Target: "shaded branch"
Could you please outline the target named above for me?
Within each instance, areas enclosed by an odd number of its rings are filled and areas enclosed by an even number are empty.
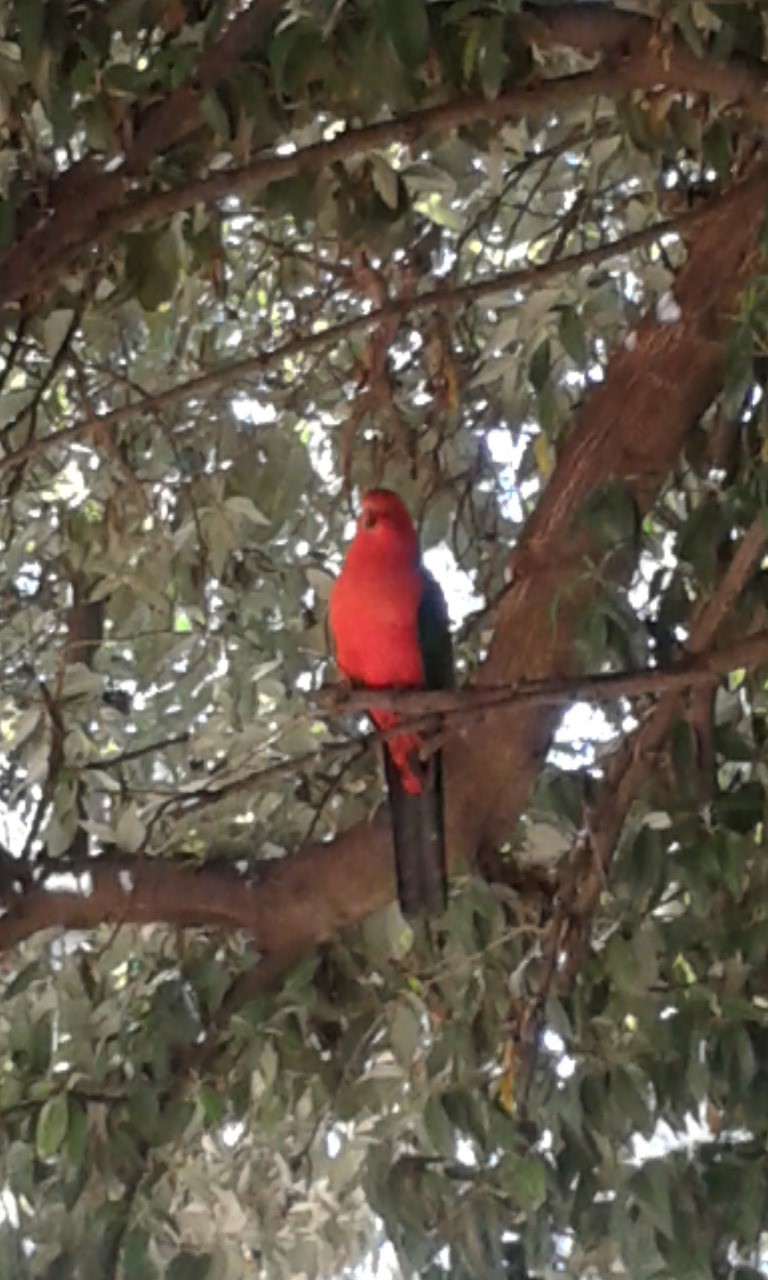
[[[604,58],[594,70],[555,80],[535,81],[487,100],[483,97],[454,100],[373,125],[346,130],[340,136],[287,154],[261,157],[249,165],[209,175],[183,186],[130,199],[135,175],[143,173],[151,159],[201,125],[200,102],[205,92],[232,70],[281,8],[283,0],[261,0],[236,19],[218,45],[202,61],[195,86],[185,85],[146,110],[120,170],[94,172],[92,161],[76,166],[53,185],[44,219],[0,256],[0,306],[43,289],[57,272],[126,229],[168,216],[197,203],[214,204],[227,197],[248,196],[279,179],[316,171],[333,163],[399,143],[413,145],[427,133],[445,132],[480,121],[495,123],[567,107],[586,98],[664,87],[682,92],[700,92],[742,106],[759,124],[768,122],[768,98],[764,92],[765,70],[760,62],[737,58],[727,63],[699,59],[679,38],[661,45],[649,20],[630,14],[604,13],[605,6],[586,6],[586,12],[576,13],[570,8],[537,10],[531,33],[537,43],[561,44]]]
[[[395,897],[394,866],[391,855],[388,822],[385,816],[361,825],[329,844],[313,843],[288,858],[259,861],[250,878],[187,863],[135,857],[92,859],[86,871],[71,873],[72,887],[49,889],[43,884],[20,896],[4,898],[5,915],[0,916],[0,950],[9,949],[42,930],[53,928],[88,930],[102,925],[166,923],[182,927],[214,927],[247,932],[260,952],[299,955],[336,935],[341,928],[386,905]],[[375,873],[371,876],[369,857],[373,856]]]
[[[575,700],[601,702],[710,685],[735,669],[756,667],[768,661],[768,631],[761,631],[722,649],[709,652],[688,649],[689,655],[675,667],[527,681],[511,686],[469,688],[453,691],[430,691],[406,689],[355,690],[334,687],[322,691],[316,700],[322,711],[327,715],[351,712],[365,712],[372,708],[401,711],[404,715],[400,726],[387,734],[402,732],[403,727],[418,728],[425,717],[480,717],[496,708],[527,703],[536,706],[560,706]]]
[[[631,806],[658,765],[658,755],[681,713],[681,692],[673,688],[666,692],[645,718],[639,729],[611,756],[595,802],[586,817],[586,826],[578,837],[561,870],[554,908],[542,949],[542,968],[536,996],[523,1012],[511,1053],[518,1067],[516,1104],[519,1113],[524,1116],[546,1003],[554,987],[562,990],[571,986],[588,942],[590,921],[602,893],[621,831]],[[704,603],[692,625],[686,651],[696,660],[714,640],[765,552],[768,539],[763,518],[759,516],[744,536],[729,567],[709,600]]]
[[[0,299],[3,303],[22,300],[42,290],[65,264],[70,263],[84,245],[94,247],[102,243],[100,227],[110,214],[122,207],[137,176],[145,172],[153,159],[204,126],[201,107],[205,95],[227,76],[233,74],[284,6],[286,0],[254,0],[231,20],[219,40],[205,52],[189,81],[147,106],[134,121],[134,135],[120,168],[105,168],[89,156],[69,168],[48,185],[46,207],[41,211],[36,200],[18,213],[19,225],[25,230],[21,237],[0,254]]]
[[[756,246],[764,215],[766,180],[762,174],[725,196],[691,237],[688,260],[674,286],[681,317],[676,324],[660,325],[651,310],[638,328],[635,346],[615,352],[602,383],[587,396],[539,504],[510,560],[511,583],[500,604],[496,633],[478,686],[491,687],[574,673],[573,634],[581,612],[597,587],[579,572],[590,549],[588,533],[574,534],[574,517],[589,494],[609,477],[626,482],[641,513],[653,504],[687,434],[722,386],[723,344],[737,315],[741,290],[758,263]],[[168,922],[183,926],[206,926],[246,930],[262,954],[308,950],[393,900],[395,889],[389,822],[385,814],[360,824],[328,843],[311,843],[287,858],[259,863],[250,882],[216,870],[145,858],[118,864],[95,860],[85,890],[74,881],[71,889],[38,887],[9,901],[0,923],[0,947],[10,947],[40,930],[54,926],[86,929],[101,924]],[[494,849],[511,834],[556,723],[557,710],[522,706],[494,710],[482,724],[445,744],[449,851],[453,863],[470,860],[485,844]]]
[[[706,94],[744,108],[758,124],[768,122],[768,96],[766,92],[766,66],[758,59],[736,54],[726,61],[699,58],[685,41],[674,33],[659,40],[657,25],[654,20],[601,3],[574,3],[556,6],[529,4],[525,7],[531,26],[531,34],[540,46],[567,47],[587,55],[598,56],[609,63],[616,60],[632,68],[632,75],[647,77],[647,84],[632,86],[650,88],[664,87]]]
[[[589,817],[589,839],[602,884],[607,873],[618,837],[630,807],[657,764],[658,753],[680,714],[680,695],[671,689],[661,699],[611,762]],[[695,659],[712,644],[719,629],[730,615],[736,602],[764,554],[768,537],[764,519],[761,514],[755,520],[740,543],[728,568],[711,598],[705,602],[692,624],[686,650]],[[579,915],[590,914],[596,901],[594,888],[588,880],[580,891],[577,909]]]
[[[625,484],[641,516],[651,509],[689,433],[722,388],[724,344],[739,313],[741,290],[762,261],[757,245],[764,214],[767,180],[761,171],[734,188],[690,237],[688,259],[677,275],[673,291],[680,313],[676,324],[659,324],[652,309],[640,322],[631,351],[624,346],[612,355],[604,380],[585,399],[559,455],[554,472],[508,563],[509,585],[500,602],[495,632],[478,683],[490,686],[573,674],[579,669],[572,638],[600,583],[583,573],[583,566],[594,554],[587,529],[575,530],[574,519],[592,493],[610,480]],[[557,711],[535,706],[499,710],[459,742],[446,744],[445,776],[467,777],[467,760],[483,762],[449,797],[448,825],[452,847],[463,852],[496,848],[511,836],[557,724]],[[612,570],[615,579],[628,582],[634,567],[630,556]]]

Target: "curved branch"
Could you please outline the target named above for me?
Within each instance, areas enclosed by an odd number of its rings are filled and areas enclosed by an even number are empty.
[[[148,110],[120,169],[108,172],[87,162],[63,175],[53,186],[45,216],[19,241],[0,254],[0,306],[45,288],[55,274],[123,230],[201,203],[213,204],[228,196],[246,196],[279,179],[317,170],[335,162],[396,143],[414,144],[427,133],[444,132],[479,121],[497,122],[558,109],[597,95],[610,97],[632,90],[669,89],[707,94],[725,102],[739,104],[759,125],[768,122],[764,64],[740,58],[724,63],[698,58],[679,38],[660,43],[651,22],[634,14],[614,12],[601,5],[532,10],[532,37],[536,43],[562,44],[586,54],[602,55],[602,62],[593,70],[558,79],[535,81],[488,100],[483,97],[458,99],[369,126],[347,129],[339,137],[283,155],[268,155],[240,168],[213,174],[179,188],[131,199],[134,175],[142,175],[150,160],[199,124],[200,96],[233,67],[282,6],[283,0],[260,0],[237,18],[214,51],[202,62],[196,87],[184,86]]]
[[[46,206],[41,212],[36,197],[27,209],[19,211],[19,223],[24,229],[23,237],[0,253],[0,297],[4,302],[20,301],[44,287],[66,263],[73,261],[73,245],[97,245],[103,243],[100,229],[103,221],[124,204],[132,177],[144,173],[153,159],[203,125],[200,108],[205,95],[237,68],[285,5],[285,0],[252,0],[230,23],[218,41],[207,50],[190,81],[170,92],[165,98],[151,103],[135,120],[134,135],[120,169],[108,168],[88,156],[68,169],[49,185]]]
[[[556,468],[509,562],[510,585],[502,599],[489,656],[481,672],[480,683],[492,685],[573,673],[578,668],[572,641],[580,618],[597,587],[581,570],[591,552],[587,532],[576,534],[573,518],[591,493],[610,480],[624,481],[642,516],[651,508],[689,433],[722,387],[724,344],[738,315],[741,291],[762,258],[758,246],[768,182],[763,172],[752,181],[735,187],[690,240],[688,261],[678,274],[673,291],[680,315],[673,325],[660,323],[652,309],[638,327],[632,350],[623,347],[612,356],[604,381],[586,399],[557,460]],[[458,745],[447,744],[445,769],[466,778],[468,757],[483,763],[449,801],[449,829],[458,849],[494,848],[508,839],[522,809],[556,723],[556,712],[523,707],[499,711]]]
[[[639,14],[619,10],[604,3],[585,3],[539,7],[536,3],[525,6],[536,43],[543,46],[563,46],[590,56],[599,56],[608,62],[617,61],[633,69],[629,74],[645,78],[645,83],[626,87],[648,88],[663,87],[706,94],[723,101],[741,105],[757,123],[768,121],[768,97],[766,93],[766,67],[759,59],[736,55],[726,62],[699,58],[685,41],[677,35],[660,35],[657,23]]]
[[[442,307],[466,304],[543,283],[566,273],[602,263],[668,237],[689,235],[706,224],[716,211],[744,198],[745,188],[763,183],[766,174],[760,170],[738,187],[679,215],[623,236],[612,242],[542,263],[523,267],[459,286],[443,285],[414,297],[392,298],[380,307],[318,331],[292,337],[273,349],[236,361],[105,413],[85,419],[48,436],[35,439],[0,458],[0,472],[15,468],[40,452],[85,436],[97,429],[103,431],[143,413],[167,409],[183,403],[212,396],[260,373],[284,360],[336,345],[353,334],[376,327],[389,317],[435,311]]]
[[[180,927],[206,926],[247,932],[263,954],[301,953],[334,936],[343,927],[361,919],[393,900],[396,891],[388,821],[383,814],[378,820],[360,825],[329,844],[310,844],[289,858],[259,861],[250,879],[244,879],[233,869],[153,859],[108,857],[92,859],[81,872],[50,873],[50,888],[44,883],[23,894],[5,893],[2,903],[6,913],[0,917],[0,950],[9,949],[42,930],[56,927],[83,931],[103,925],[166,923]],[[64,877],[71,883],[60,887]]]

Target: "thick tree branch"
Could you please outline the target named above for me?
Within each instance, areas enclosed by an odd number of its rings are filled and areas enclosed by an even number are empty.
[[[51,183],[42,216],[37,200],[18,215],[24,234],[0,254],[0,298],[5,302],[22,300],[40,291],[80,250],[72,246],[96,246],[102,242],[100,229],[104,220],[124,203],[138,176],[143,175],[153,159],[203,126],[200,108],[205,95],[236,68],[253,49],[285,4],[285,0],[254,0],[234,18],[217,43],[204,54],[193,78],[161,99],[150,104],[135,122],[133,138],[120,168],[106,168],[87,157],[67,170]]]
[[[647,77],[645,88],[663,87],[707,94],[723,101],[743,105],[757,123],[768,121],[768,96],[766,92],[766,68],[760,60],[737,55],[725,62],[699,58],[680,37],[672,35],[660,39],[657,26],[648,18],[601,3],[554,6],[530,4],[525,9],[532,23],[532,31],[538,44],[567,47],[602,59],[609,64],[617,61],[633,68],[633,75]]]
[[[602,385],[590,395],[559,458],[550,482],[511,562],[512,582],[500,605],[498,627],[480,685],[489,687],[574,673],[572,638],[577,619],[593,589],[578,572],[590,547],[585,537],[575,537],[572,523],[588,494],[608,476],[626,481],[642,512],[650,508],[687,432],[714,398],[722,377],[723,342],[737,310],[740,291],[755,266],[757,240],[762,222],[767,181],[761,176],[734,189],[692,235],[688,260],[675,285],[680,321],[662,326],[651,312],[639,327],[635,347],[615,353]],[[389,826],[385,814],[373,822],[360,824],[328,844],[312,844],[286,859],[261,865],[250,885],[213,868],[194,870],[168,861],[135,859],[123,866],[132,875],[128,892],[116,864],[95,864],[86,891],[74,881],[71,890],[38,888],[5,902],[8,911],[0,920],[0,946],[7,947],[48,926],[87,928],[105,922],[157,922],[245,929],[264,953],[304,951],[393,900],[394,882]],[[481,840],[493,846],[510,835],[548,742],[557,714],[532,706],[495,711],[486,722],[445,746],[449,829],[453,864],[472,859]]]
[[[121,168],[108,172],[87,162],[63,175],[53,186],[44,219],[0,255],[0,306],[44,289],[55,273],[123,230],[163,218],[196,203],[213,204],[228,196],[248,196],[278,179],[321,169],[327,165],[399,142],[414,144],[427,133],[444,132],[482,120],[494,122],[560,109],[589,97],[612,96],[632,90],[671,89],[682,92],[700,92],[744,107],[759,124],[768,121],[768,96],[764,93],[765,71],[760,63],[738,58],[726,64],[697,58],[679,39],[660,45],[651,22],[636,15],[600,12],[605,6],[586,6],[583,14],[568,8],[536,11],[533,34],[538,42],[567,45],[588,54],[603,55],[600,64],[592,71],[512,89],[490,101],[482,97],[454,100],[373,125],[347,130],[339,137],[282,156],[268,155],[238,169],[208,175],[177,189],[138,195],[136,178],[144,173],[150,160],[200,125],[200,101],[205,92],[234,67],[282,7],[283,0],[254,1],[201,63],[197,84],[180,88],[147,110]]]
[[[89,929],[104,924],[143,924],[161,921],[180,926],[203,926],[243,930],[251,936],[257,949],[271,958],[268,969],[270,982],[295,959],[336,934],[340,928],[389,903],[395,890],[388,852],[389,832],[386,814],[359,826],[329,844],[313,844],[285,860],[257,861],[245,879],[229,864],[194,866],[177,862],[108,855],[48,869],[54,887],[46,888],[46,880],[27,892],[7,891],[3,901],[6,915],[0,916],[0,950],[6,949],[47,928]],[[723,618],[731,592],[742,579],[748,551],[758,554],[752,532],[734,563],[733,571],[693,631],[690,650],[700,656],[688,671],[641,673],[645,693],[652,678],[673,686],[636,737],[666,735],[669,729],[668,704],[678,707],[677,690],[683,684],[719,678],[732,669],[768,661],[768,633],[760,633],[720,651],[705,654],[700,646],[711,632],[713,619]],[[649,757],[633,741],[621,758],[630,762],[626,781],[612,770],[605,794],[620,785],[620,798],[612,806],[612,821],[623,820],[622,808],[640,784],[630,768],[639,761],[643,780]],[[263,987],[263,973],[259,966],[241,984],[244,994]],[[614,677],[580,682],[595,689],[617,693]],[[384,705],[406,704],[426,695],[381,695]],[[565,687],[572,695],[573,681],[548,691],[528,691],[561,700]],[[61,878],[70,880],[67,888],[61,888]]]
[[[71,885],[60,887],[60,876],[49,889],[43,885],[21,895],[3,897],[6,914],[0,917],[0,950],[9,949],[39,931],[54,927],[84,930],[107,924],[142,924],[164,922],[180,927],[201,926],[246,931],[262,953],[299,954],[334,936],[342,928],[390,902],[395,894],[394,866],[391,858],[387,817],[383,816],[357,827],[330,844],[310,844],[291,857],[260,862],[250,881],[245,882],[236,872],[157,859],[94,859],[92,869],[70,874]]]
[[[758,263],[757,243],[764,216],[766,181],[763,176],[736,188],[691,238],[689,256],[674,285],[680,316],[674,324],[661,324],[651,311],[638,327],[634,348],[615,351],[603,383],[588,396],[560,456],[556,469],[510,560],[511,584],[501,602],[496,630],[480,683],[492,685],[573,673],[576,668],[573,640],[575,630],[598,585],[582,573],[591,553],[587,531],[576,532],[573,520],[590,494],[608,481],[624,481],[642,514],[649,510],[676,459],[686,435],[714,399],[722,382],[724,342],[738,310],[740,291]],[[459,744],[447,746],[447,776],[467,777],[467,759],[483,761],[477,777],[452,790],[449,814],[454,850],[470,856],[477,847],[494,848],[508,838],[523,807],[555,725],[556,715],[532,707],[500,712]]]

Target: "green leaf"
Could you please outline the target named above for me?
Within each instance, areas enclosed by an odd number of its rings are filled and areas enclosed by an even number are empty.
[[[17,972],[4,991],[4,1000],[9,1000],[22,993],[36,981],[45,978],[46,972],[43,966],[39,960],[35,960],[24,966]]]
[[[551,352],[549,340],[545,338],[539,345],[534,352],[529,365],[529,376],[532,386],[537,392],[542,390],[550,375],[551,367]]]
[[[224,139],[229,139],[231,132],[228,114],[218,94],[212,91],[202,96],[199,109],[202,118],[215,134]]]
[[[69,1120],[68,1100],[66,1094],[58,1094],[45,1101],[38,1114],[35,1138],[36,1151],[41,1159],[50,1160],[58,1151],[67,1135]]]
[[[588,528],[592,540],[597,548],[608,550],[624,545],[633,545],[640,533],[640,520],[637,506],[634,496],[626,483],[617,479],[610,479],[594,489],[574,519],[574,529]]]
[[[750,781],[729,792],[720,793],[712,802],[712,820],[715,825],[721,825],[730,830],[743,834],[749,834],[763,820],[765,809],[765,796],[761,784],[756,781]]]
[[[114,63],[106,69],[103,79],[104,86],[111,92],[117,94],[123,94],[133,97],[139,97],[145,88],[146,82],[146,75],[133,66],[127,63]]]
[[[425,0],[380,0],[379,7],[380,21],[399,59],[405,67],[410,68],[421,65],[428,51],[430,39],[430,30]]]
[[[127,1233],[123,1244],[122,1261],[122,1280],[157,1280],[158,1274],[156,1269],[148,1257],[149,1236],[147,1232],[139,1229],[134,1229]]]
[[[421,1018],[409,1002],[403,1001],[396,1008],[390,1029],[390,1035],[392,1048],[396,1058],[402,1067],[409,1068],[416,1053],[422,1035]]]
[[[650,1160],[630,1179],[630,1188],[640,1207],[646,1214],[655,1227],[670,1239],[674,1239],[675,1229],[670,1199],[669,1170],[664,1160]]]
[[[703,152],[704,162],[710,167],[715,170],[721,180],[725,181],[729,178],[732,160],[732,154],[731,133],[723,121],[717,119],[706,129],[703,140]]]
[[[483,22],[479,36],[477,62],[483,94],[487,99],[494,99],[501,89],[507,64],[507,59],[504,46],[504,35],[505,21],[500,15]]]
[[[571,305],[561,308],[558,332],[564,349],[574,362],[581,368],[585,367],[589,358],[588,346],[583,322],[577,311]]]
[[[88,1121],[86,1108],[76,1099],[70,1097],[68,1111],[68,1124],[66,1136],[66,1155],[70,1163],[77,1168],[81,1166],[87,1149],[88,1131]]]
[[[510,1157],[505,1158],[500,1168],[500,1179],[505,1190],[510,1193],[516,1206],[524,1212],[534,1212],[543,1206],[546,1196],[546,1169],[542,1160],[531,1155],[522,1158]]]
[[[133,1087],[128,1102],[128,1113],[130,1121],[141,1138],[148,1144],[152,1144],[157,1136],[160,1113],[157,1094],[150,1084],[139,1079]]]
[[[45,0],[25,0],[17,8],[16,16],[18,24],[18,34],[25,65],[34,67],[41,53],[45,24]]]
[[[173,296],[178,280],[180,265],[179,243],[175,231],[170,227],[159,231],[142,232],[128,236],[125,266],[127,279],[143,308],[148,311],[154,311]]]
[[[209,1254],[196,1254],[185,1251],[176,1256],[169,1265],[166,1272],[166,1280],[208,1280],[212,1259]]]

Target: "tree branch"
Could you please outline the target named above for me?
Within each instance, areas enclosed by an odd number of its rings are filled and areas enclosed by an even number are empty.
[[[766,67],[759,59],[737,55],[724,62],[699,58],[685,41],[675,34],[659,40],[656,22],[639,14],[619,10],[604,3],[579,3],[556,6],[529,4],[525,7],[536,43],[545,47],[567,47],[587,55],[599,56],[609,64],[616,60],[632,68],[632,74],[638,78],[645,75],[646,83],[633,86],[648,89],[663,87],[707,94],[723,101],[742,105],[757,123],[768,121],[768,97],[766,93]]]
[[[524,681],[517,685],[493,687],[485,686],[449,691],[429,691],[408,689],[348,690],[334,686],[321,692],[316,701],[325,715],[367,711],[372,708],[394,710],[403,713],[400,725],[383,736],[420,727],[426,718],[482,718],[497,708],[527,704],[534,706],[558,706],[575,701],[608,702],[617,699],[683,691],[695,687],[708,686],[736,669],[751,669],[768,662],[768,631],[759,631],[727,647],[709,652],[687,649],[687,655],[676,667]]]
[[[525,1113],[528,1092],[537,1056],[538,1042],[546,1002],[555,984],[562,989],[571,986],[588,941],[590,921],[602,893],[620,834],[631,805],[657,766],[660,751],[681,713],[680,691],[671,688],[660,698],[638,729],[610,759],[594,805],[589,810],[585,829],[580,833],[561,870],[555,903],[542,950],[542,968],[536,997],[524,1010],[511,1054],[518,1067],[516,1104],[520,1115]],[[744,536],[725,575],[692,624],[687,650],[695,662],[703,655],[728,616],[763,555],[768,539],[763,518],[759,515]]]
[[[481,673],[480,688],[574,673],[573,636],[579,615],[596,587],[578,573],[591,549],[586,533],[574,535],[573,520],[588,495],[609,477],[627,483],[641,512],[651,507],[685,437],[718,392],[722,378],[723,345],[738,309],[740,293],[758,261],[756,246],[764,215],[766,180],[762,172],[721,199],[691,236],[688,260],[674,287],[681,318],[673,324],[660,324],[652,309],[638,328],[635,346],[615,352],[602,384],[590,393],[565,443],[544,494],[510,562],[511,583],[502,600],[490,655]],[[328,844],[314,843],[285,859],[260,863],[251,883],[213,869],[194,869],[168,861],[135,858],[120,866],[95,860],[86,885],[40,887],[5,900],[6,913],[0,920],[0,947],[8,947],[47,927],[90,928],[102,923],[159,922],[246,930],[265,955],[286,949],[308,950],[393,900],[395,891],[389,822],[383,813],[375,821],[362,823]],[[445,751],[449,837],[452,861],[471,860],[479,846],[497,847],[511,833],[548,744],[557,713],[534,706],[496,710],[464,739],[448,741]]]
[[[145,172],[149,161],[200,124],[199,108],[202,95],[231,71],[282,6],[283,0],[260,0],[238,17],[220,42],[201,63],[198,87],[184,86],[147,110],[120,170],[94,172],[92,165],[76,166],[54,184],[45,218],[0,255],[0,306],[45,288],[54,275],[80,256],[102,245],[119,231],[165,217],[196,203],[214,204],[226,197],[251,195],[276,180],[321,169],[333,163],[397,143],[416,144],[426,133],[445,132],[482,120],[493,123],[563,108],[589,97],[610,97],[632,90],[673,89],[682,92],[698,92],[741,105],[760,125],[768,122],[768,105],[763,64],[741,58],[725,63],[699,59],[680,39],[659,45],[651,21],[631,14],[604,13],[605,6],[586,6],[582,14],[569,7],[549,11],[536,9],[532,32],[537,43],[563,44],[604,59],[594,70],[559,79],[536,81],[488,100],[483,97],[454,100],[369,126],[346,129],[340,136],[284,155],[262,156],[247,166],[212,174],[179,188],[130,199],[134,176]]]
[[[618,754],[612,758],[589,818],[589,839],[602,886],[608,870],[617,839],[630,807],[658,760],[658,753],[680,714],[679,692],[668,690]],[[692,624],[686,650],[694,660],[712,644],[719,629],[730,614],[765,552],[768,539],[764,519],[759,515],[743,538],[724,576],[710,599],[706,601]],[[579,893],[578,915],[590,915],[596,902],[595,891],[590,878]]]
[[[136,177],[145,172],[153,159],[204,125],[200,110],[203,98],[225,77],[232,74],[284,6],[286,0],[253,0],[231,22],[217,43],[204,54],[190,81],[169,93],[164,99],[151,103],[135,122],[134,135],[120,169],[107,169],[89,157],[74,165],[49,184],[46,205],[41,212],[37,199],[19,213],[19,224],[25,229],[21,237],[0,254],[0,298],[3,302],[20,301],[41,291],[80,250],[72,247],[102,244],[100,229],[103,220],[122,207]]]
[[[559,259],[520,268],[460,286],[445,285],[413,297],[390,299],[380,307],[318,331],[293,337],[271,350],[237,361],[105,413],[92,416],[43,438],[39,438],[0,458],[0,473],[17,467],[43,450],[67,444],[97,430],[104,431],[144,413],[155,413],[192,400],[207,398],[261,373],[284,360],[336,345],[353,334],[376,327],[389,317],[436,311],[443,307],[467,304],[499,294],[540,285],[556,277],[621,256],[670,236],[692,235],[735,202],[740,203],[751,186],[762,188],[766,176],[761,169],[736,188],[678,216],[628,234],[610,243],[574,253]]]
[[[166,923],[182,927],[203,926],[248,932],[261,953],[301,954],[336,935],[340,929],[384,906],[396,896],[387,815],[381,815],[375,821],[359,825],[330,844],[314,843],[288,858],[259,861],[249,881],[231,872],[158,859],[116,858],[94,859],[88,870],[69,874],[72,886],[60,888],[61,873],[54,873],[53,888],[44,884],[16,897],[6,894],[2,902],[7,912],[0,917],[0,950],[8,950],[38,932],[51,928],[86,930],[103,925]],[[374,859],[374,876],[370,876],[370,857]]]
[[[740,292],[759,262],[757,243],[764,216],[766,177],[760,172],[751,182],[736,187],[691,237],[688,258],[673,287],[680,318],[673,324],[660,324],[653,309],[644,317],[631,350],[624,347],[613,354],[603,383],[588,395],[560,455],[554,472],[509,561],[510,585],[502,598],[494,637],[478,682],[489,686],[573,673],[577,666],[572,640],[580,618],[599,585],[581,572],[593,554],[587,530],[575,532],[574,518],[590,494],[608,481],[624,481],[642,516],[651,508],[688,432],[713,401],[722,385],[724,342],[739,312]],[[556,721],[556,712],[521,707],[497,712],[459,743],[448,743],[445,753],[446,776],[462,777],[462,785],[451,789],[448,817],[452,848],[463,851],[497,847],[510,836],[548,746]],[[477,772],[467,769],[467,759],[483,761]]]

